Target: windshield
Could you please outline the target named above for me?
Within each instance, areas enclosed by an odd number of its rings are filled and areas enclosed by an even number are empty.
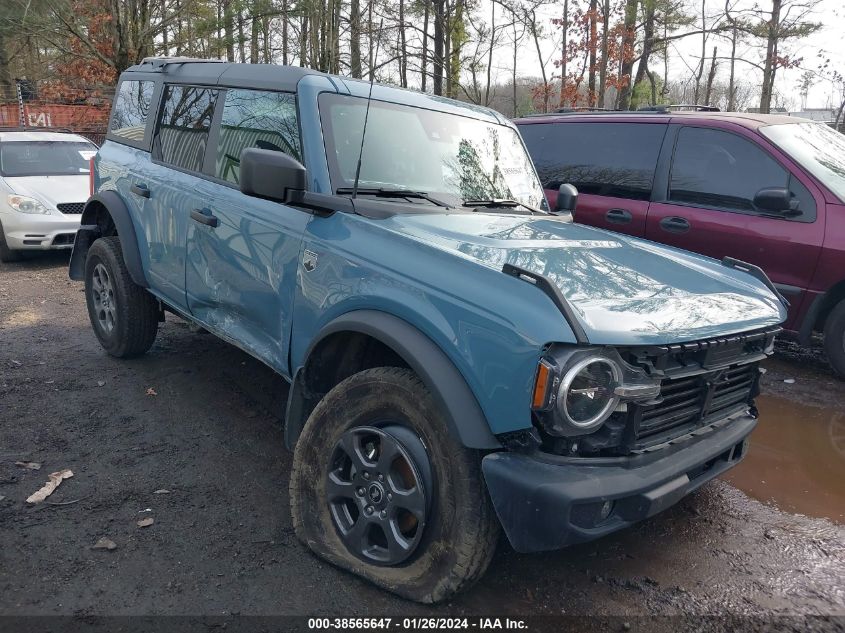
[[[359,183],[360,188],[387,188],[406,189],[449,198],[455,205],[472,200],[509,199],[534,207],[547,209],[543,192],[532,163],[517,132],[510,127],[463,116],[403,105],[371,101]],[[323,94],[320,100],[321,119],[334,191],[353,186],[360,149],[367,99],[341,95]]]
[[[13,141],[0,143],[0,174],[7,177],[61,175],[80,175],[89,173],[89,161],[97,151],[97,147],[91,143],[64,141]]]
[[[810,122],[772,125],[760,128],[761,133],[788,154],[825,185],[841,200],[845,201],[845,136],[823,124]]]

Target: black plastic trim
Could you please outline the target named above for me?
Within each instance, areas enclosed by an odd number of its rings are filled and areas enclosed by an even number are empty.
[[[371,310],[360,310],[343,314],[325,326],[314,339],[305,358],[307,363],[311,353],[321,341],[330,335],[340,332],[355,332],[368,335],[382,342],[396,352],[423,381],[431,392],[436,402],[444,413],[451,432],[464,446],[477,449],[502,449],[501,444],[492,433],[476,397],[454,364],[434,342],[411,324],[387,313]],[[285,440],[289,448],[293,447],[305,422],[302,415],[304,398],[300,367],[295,371],[287,406]]]
[[[781,294],[763,270],[757,266],[728,256],[725,256],[722,260],[722,264],[735,270],[748,273],[763,283],[781,302],[787,309],[790,305],[788,300]]]
[[[537,286],[541,290],[550,298],[566,320],[572,331],[578,344],[583,345],[589,344],[589,340],[585,331],[571,305],[556,286],[544,275],[527,270],[511,264],[507,263],[503,265],[502,272]]]

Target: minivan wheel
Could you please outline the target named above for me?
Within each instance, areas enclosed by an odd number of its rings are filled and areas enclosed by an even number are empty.
[[[20,251],[13,250],[8,247],[2,225],[0,225],[0,262],[9,263],[19,261],[22,259],[22,255]]]
[[[321,400],[308,419],[296,445],[290,484],[292,518],[297,537],[319,556],[407,599],[429,603],[442,600],[471,585],[483,575],[494,553],[499,527],[482,479],[479,452],[464,448],[450,433],[447,424],[422,381],[409,369],[378,368],[362,371],[339,383]]]
[[[123,259],[119,238],[115,236],[96,239],[87,253],[85,269],[85,295],[90,320],[95,333],[103,348],[113,357],[128,358],[145,353],[151,346],[155,339],[158,327],[158,306],[155,298],[144,289],[133,282]]]
[[[833,309],[827,317],[824,330],[824,345],[826,354],[832,366],[839,376],[845,378],[845,300],[841,300]]]

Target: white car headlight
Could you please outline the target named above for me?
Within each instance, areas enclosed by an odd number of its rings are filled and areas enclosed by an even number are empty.
[[[39,201],[31,197],[13,194],[8,196],[7,202],[12,209],[21,213],[30,214],[50,214],[50,210]]]

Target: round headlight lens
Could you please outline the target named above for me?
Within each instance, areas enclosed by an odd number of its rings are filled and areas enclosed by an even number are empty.
[[[617,406],[620,398],[613,393],[620,380],[620,371],[616,364],[606,358],[596,357],[589,357],[578,362],[567,372],[561,384],[558,401],[564,416],[569,423],[579,428],[587,428],[598,425],[606,420]]]

